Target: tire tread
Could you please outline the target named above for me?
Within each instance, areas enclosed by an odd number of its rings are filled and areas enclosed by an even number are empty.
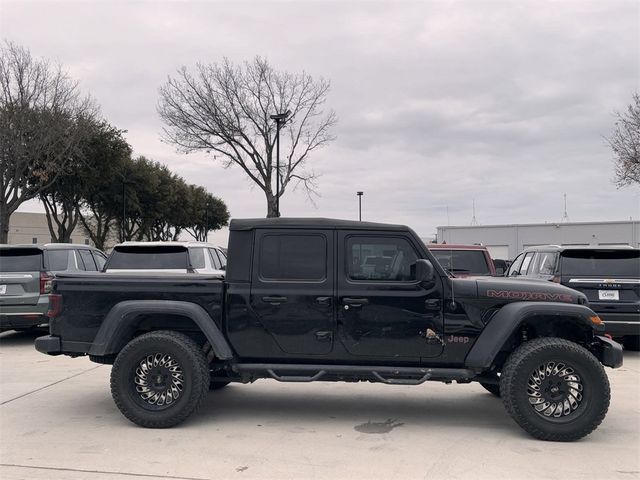
[[[552,337],[543,337],[528,341],[518,347],[508,358],[502,371],[500,386],[501,397],[506,410],[523,429],[533,436],[541,440],[566,442],[580,439],[595,430],[603,420],[608,410],[610,399],[610,387],[608,379],[603,367],[593,354],[580,345],[564,339]],[[602,407],[589,422],[579,429],[568,433],[549,432],[541,429],[530,421],[525,413],[521,411],[515,400],[515,389],[514,382],[523,374],[521,370],[525,359],[547,349],[559,349],[578,354],[593,365],[599,381],[605,387],[605,391],[600,393],[606,397]]]

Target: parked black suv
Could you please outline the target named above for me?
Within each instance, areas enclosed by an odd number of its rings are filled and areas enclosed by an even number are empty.
[[[115,404],[129,420],[146,427],[168,427],[180,423],[198,408],[207,391],[235,382],[249,383],[264,377],[283,382],[346,381],[380,382],[392,385],[419,385],[429,380],[464,383],[479,381],[489,392],[502,397],[507,411],[523,429],[539,439],[565,441],[583,438],[600,424],[609,408],[610,386],[603,365],[615,368],[622,364],[622,346],[603,336],[602,320],[588,307],[584,294],[554,283],[493,277],[455,278],[445,272],[417,235],[406,226],[337,220],[280,218],[231,221],[227,277],[192,274],[118,275],[62,274],[55,280],[51,300],[50,335],[36,339],[37,350],[52,355],[88,356],[95,362],[112,364],[111,389]]]
[[[640,249],[628,247],[581,247],[548,245],[529,248],[523,251],[514,261],[506,275],[512,278],[541,279],[559,283],[582,292],[587,296],[591,308],[604,320],[606,333],[618,338],[623,336],[625,346],[629,349],[638,350],[640,345]]]

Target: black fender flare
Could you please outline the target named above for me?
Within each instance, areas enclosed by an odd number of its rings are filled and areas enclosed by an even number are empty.
[[[201,306],[191,302],[158,300],[133,300],[116,303],[105,317],[88,353],[93,356],[104,356],[118,353],[133,334],[133,328],[137,317],[142,314],[171,314],[184,316],[190,318],[201,330],[211,345],[216,357],[222,360],[228,360],[233,358],[233,353],[222,333],[212,318]]]
[[[502,347],[509,338],[522,324],[527,319],[538,315],[568,317],[590,329],[595,333],[604,332],[604,326],[594,324],[590,318],[598,315],[585,305],[572,304],[556,302],[513,302],[502,307],[492,318],[481,333],[466,357],[465,364],[468,368],[485,369],[490,367]]]

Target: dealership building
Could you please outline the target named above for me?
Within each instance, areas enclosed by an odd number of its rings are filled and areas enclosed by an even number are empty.
[[[8,244],[44,244],[53,242],[49,229],[45,213],[27,212],[14,212],[10,218],[9,225]],[[71,234],[71,243],[90,245],[90,238],[78,225]]]
[[[452,244],[481,244],[487,247],[493,258],[510,260],[527,247],[550,244],[559,245],[588,246],[612,246],[629,245],[635,247],[640,247],[640,221],[632,220],[625,221],[587,222],[493,225],[455,226],[437,226],[436,242]]]

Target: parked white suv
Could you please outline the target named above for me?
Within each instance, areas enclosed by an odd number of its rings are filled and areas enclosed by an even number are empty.
[[[114,247],[105,267],[105,272],[124,273],[138,273],[142,272],[155,273],[191,273],[224,275],[227,261],[226,255],[220,247],[205,242],[181,242],[177,241],[163,242],[132,242],[120,243]]]

